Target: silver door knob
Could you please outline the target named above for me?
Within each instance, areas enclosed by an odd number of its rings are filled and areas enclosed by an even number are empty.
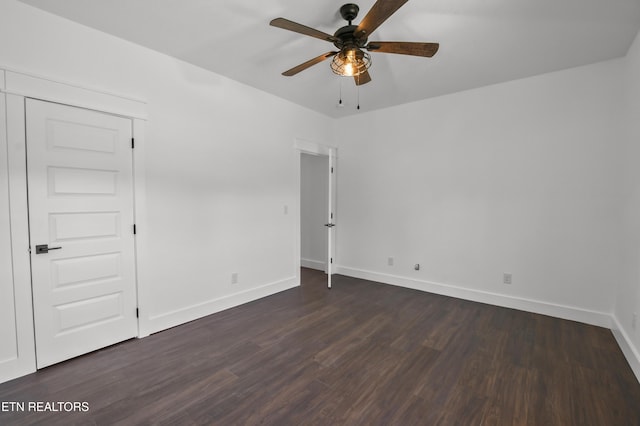
[[[57,250],[63,248],[61,247],[48,247],[48,244],[45,244],[41,245],[36,245],[36,254],[45,254],[52,250]]]

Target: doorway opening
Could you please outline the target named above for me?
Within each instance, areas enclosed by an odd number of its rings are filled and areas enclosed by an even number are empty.
[[[328,237],[325,225],[327,220],[329,184],[329,157],[325,156],[302,153],[300,159],[300,220],[301,242],[301,253],[300,262],[302,267],[328,272]]]
[[[296,260],[299,266],[325,272],[327,279],[327,287],[331,289],[331,283],[335,260],[336,206],[335,200],[336,148],[305,142],[297,142],[296,147],[299,152],[299,227]]]

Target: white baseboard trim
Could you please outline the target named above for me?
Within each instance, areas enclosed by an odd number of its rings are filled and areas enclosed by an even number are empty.
[[[300,261],[301,266],[307,268],[323,271],[326,271],[326,262],[309,259],[301,258]]]
[[[580,322],[610,329],[612,325],[612,316],[608,313],[587,310],[580,308],[501,294],[488,292],[445,284],[387,274],[342,266],[336,266],[336,273],[357,278],[389,284],[452,297],[514,309]]]
[[[146,328],[150,333],[155,333],[173,327],[249,302],[298,286],[300,285],[296,277],[292,277],[264,285],[232,294],[219,298],[206,301],[169,312],[149,317]]]
[[[621,326],[615,314],[612,318],[612,327],[611,329],[616,340],[631,368],[640,383],[640,351],[634,345],[626,332]]]

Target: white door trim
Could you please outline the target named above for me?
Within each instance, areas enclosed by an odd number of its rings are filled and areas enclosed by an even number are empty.
[[[334,147],[296,138],[294,142],[295,157],[294,162],[296,193],[295,205],[293,211],[295,217],[294,236],[294,264],[297,286],[301,283],[300,271],[301,265],[301,248],[300,193],[301,173],[300,162],[302,153],[314,155],[329,156],[329,167],[337,167],[338,149]],[[330,263],[332,256],[335,261],[335,246],[334,241],[328,241],[329,256],[328,261],[328,287],[331,288],[331,275],[332,269]],[[335,184],[332,188],[331,182],[335,182],[335,175],[329,174],[330,185],[329,196],[333,201],[334,222],[337,215],[337,210],[335,204]],[[335,240],[336,229],[332,228],[332,240]],[[332,203],[329,203],[330,207]]]
[[[331,226],[327,228],[327,249],[328,247],[327,262],[328,288],[332,288],[332,276],[335,270],[333,262],[335,255],[335,240],[336,230],[334,226],[336,223],[337,218],[336,205],[336,182],[337,164],[335,156],[330,155],[328,167],[329,168],[328,175],[329,179],[328,186],[328,198],[327,223],[331,225]]]
[[[14,357],[3,360],[0,364],[0,381],[6,381],[36,371],[34,331],[32,309],[31,278],[29,252],[29,237],[27,207],[25,147],[25,133],[24,98],[13,95],[2,95],[6,100],[6,131],[7,139],[1,148],[7,151],[7,162],[9,193],[9,205],[12,263],[15,323],[16,352]]]
[[[4,73],[4,87],[0,84],[0,91],[10,94],[33,98],[58,103],[120,115],[130,118],[147,119],[147,105],[144,101],[94,88],[90,88],[83,86],[21,71],[0,67]]]
[[[6,111],[0,108],[0,112],[6,119],[6,139],[0,136],[0,150],[7,152],[7,165],[9,180],[9,203],[13,284],[15,303],[17,352],[15,357],[0,361],[0,383],[36,371],[30,264],[29,257],[29,237],[27,201],[25,119],[25,101],[27,97],[120,115],[133,119],[133,132],[136,143],[134,151],[134,163],[135,221],[140,231],[136,236],[136,262],[138,301],[140,309],[140,317],[138,321],[138,338],[149,334],[148,316],[145,312],[147,289],[145,275],[147,258],[143,255],[146,241],[145,165],[144,160],[146,103],[138,100],[30,74],[6,69],[0,70],[0,103],[5,98]]]

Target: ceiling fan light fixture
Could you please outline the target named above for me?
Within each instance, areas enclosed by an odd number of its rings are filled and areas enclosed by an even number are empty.
[[[318,30],[281,17],[271,20],[270,25],[279,28],[332,43],[336,49],[325,53],[305,62],[282,73],[282,75],[290,77],[313,66],[331,58],[330,66],[333,72],[339,76],[352,77],[357,87],[372,81],[368,70],[371,65],[371,56],[364,51],[383,53],[390,53],[432,58],[440,48],[438,43],[409,42],[399,41],[375,41],[369,42],[369,38],[375,30],[409,0],[376,0],[373,5],[359,24],[354,26],[353,21],[358,16],[359,8],[356,4],[350,3],[343,5],[340,9],[340,14],[349,24],[337,29],[333,35]]]
[[[367,53],[356,47],[351,47],[347,48],[343,48],[338,54],[335,54],[331,62],[331,69],[337,75],[350,77],[357,76],[367,71],[371,64],[371,56]]]

